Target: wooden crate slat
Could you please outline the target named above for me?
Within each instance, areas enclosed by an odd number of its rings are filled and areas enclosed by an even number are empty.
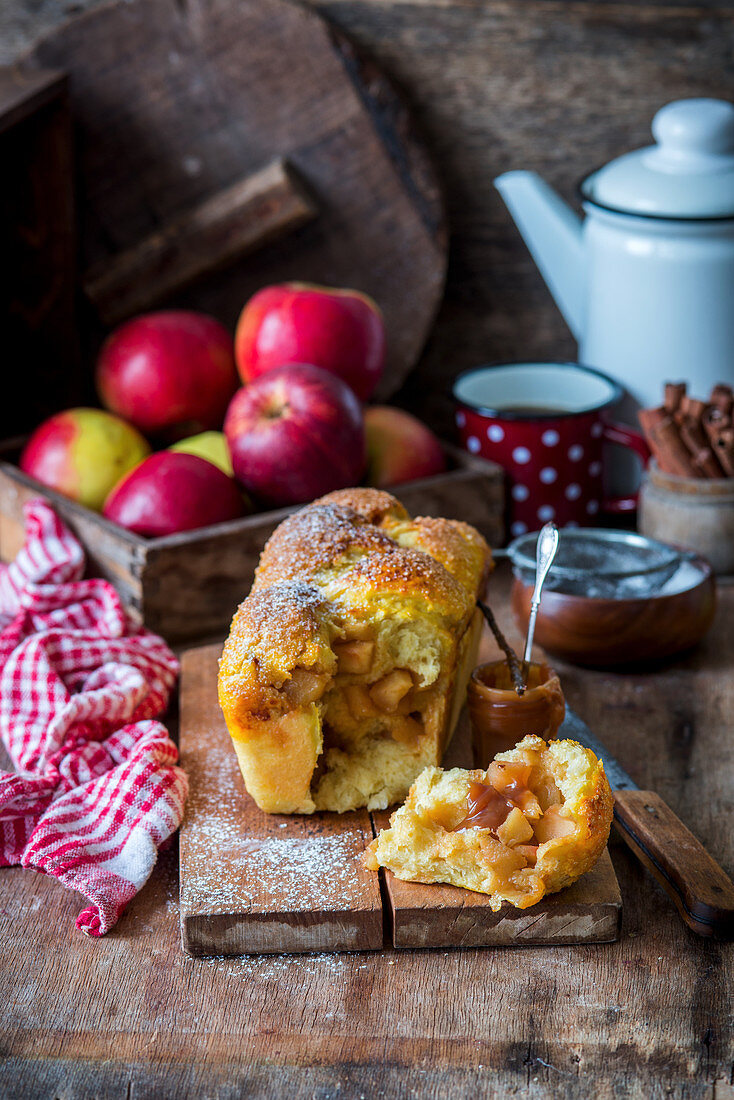
[[[111,326],[152,307],[213,271],[217,270],[297,229],[316,217],[317,209],[285,161],[278,158],[260,170],[248,175],[156,230],[134,246],[89,270],[83,279],[84,290],[106,324]]]

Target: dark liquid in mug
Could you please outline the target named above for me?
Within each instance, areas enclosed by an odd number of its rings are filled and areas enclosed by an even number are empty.
[[[506,414],[528,417],[539,416],[547,417],[567,415],[570,410],[546,405],[514,405],[512,406],[507,406],[497,410],[499,415]]]

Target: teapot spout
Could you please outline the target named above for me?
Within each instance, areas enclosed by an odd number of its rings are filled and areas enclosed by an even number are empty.
[[[498,177],[494,182],[520,231],[542,275],[574,336],[580,341],[584,325],[585,299],[584,289],[585,269],[581,220],[540,176],[531,171],[510,171]]]

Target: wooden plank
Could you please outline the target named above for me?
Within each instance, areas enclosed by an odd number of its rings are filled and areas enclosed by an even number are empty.
[[[220,644],[187,651],[182,664],[180,745],[183,764],[190,778],[190,793],[180,837],[180,894],[182,946],[193,955],[214,955],[371,950],[382,947],[382,909],[377,877],[363,868],[362,855],[373,834],[368,813],[274,816],[262,813],[246,794],[230,739],[217,701],[216,680]]]
[[[88,271],[84,279],[84,290],[106,324],[111,325],[150,308],[209,273],[215,271],[301,227],[316,217],[317,209],[285,161],[277,159],[264,168],[243,178],[162,226],[136,245]]]
[[[364,871],[360,857],[372,834],[367,814],[296,816],[262,814],[246,794],[216,698],[216,662],[222,647],[215,645],[188,651],[184,656],[181,695],[181,749],[192,787],[187,818],[181,833],[181,910],[183,945],[191,954],[230,954],[343,949],[381,946],[382,922],[377,877]],[[447,886],[405,883],[386,872],[394,947],[447,947],[516,946],[606,942],[617,939],[621,920],[621,895],[607,852],[594,869],[579,882],[526,911],[507,906],[493,914],[485,896]],[[468,723],[465,716],[452,755],[465,754]],[[388,827],[389,812],[372,815],[377,828]]]
[[[391,913],[393,944],[396,948],[506,947],[613,942],[619,938],[622,914],[622,898],[609,854],[606,849],[594,868],[571,886],[523,911],[507,904],[499,912],[492,912],[484,895],[446,885],[426,885],[401,881],[388,871],[384,872]],[[379,828],[387,827],[389,815],[375,817]]]
[[[41,70],[32,73],[24,72],[16,66],[0,67],[0,134],[31,117],[41,108],[66,96],[67,80],[65,73],[54,70]]]

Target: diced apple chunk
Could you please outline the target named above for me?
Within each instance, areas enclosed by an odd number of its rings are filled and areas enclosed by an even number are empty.
[[[378,709],[386,713],[395,713],[401,701],[413,687],[413,680],[409,671],[405,669],[395,669],[373,684],[370,689],[370,696]]]
[[[492,761],[487,770],[487,782],[521,809],[524,815],[531,819],[539,819],[543,813],[535,793],[529,788],[528,784],[531,772],[531,766],[520,762],[500,761]]]
[[[348,684],[343,688],[348,708],[353,718],[358,721],[375,717],[379,713],[377,708],[370,697],[368,689],[363,684]]]
[[[562,796],[552,776],[547,774],[538,775],[532,774],[530,782],[542,811],[545,812],[549,807],[562,801]],[[533,769],[536,772],[540,769]]]
[[[365,674],[369,672],[372,662],[375,646],[374,641],[364,640],[352,640],[335,643],[333,648],[339,663],[339,672],[350,674]]]
[[[487,769],[487,782],[497,790],[501,792],[508,786],[527,786],[531,771],[531,766],[522,763],[509,761],[500,761],[494,760]]]
[[[326,675],[302,668],[295,668],[291,674],[290,680],[285,684],[284,691],[289,701],[295,706],[305,706],[317,700],[323,693],[327,679]]]
[[[545,812],[542,818],[534,823],[534,832],[538,842],[542,844],[548,841],[570,835],[575,831],[577,825],[562,814],[562,808],[558,803],[549,807]]]
[[[520,844],[524,844],[533,838],[533,829],[520,808],[516,807],[511,810],[503,824],[497,828],[497,838],[509,847],[515,847]]]
[[[499,875],[506,877],[526,866],[525,858],[514,849],[509,848],[500,841],[489,837],[478,853],[478,859],[490,867]]]
[[[368,623],[354,623],[344,628],[344,637],[335,644],[340,644],[357,640],[373,640],[373,627]]]
[[[416,718],[399,716],[392,721],[390,729],[392,738],[398,743],[416,746],[425,730],[422,725]]]

